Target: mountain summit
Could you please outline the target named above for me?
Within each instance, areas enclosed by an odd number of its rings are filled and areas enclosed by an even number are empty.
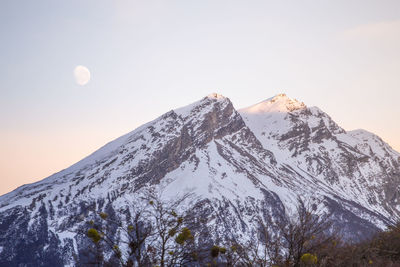
[[[244,112],[251,113],[258,113],[279,112],[289,112],[300,109],[306,108],[305,104],[296,100],[296,99],[289,98],[286,94],[279,94],[275,96],[259,103],[251,106],[241,110]]]
[[[253,218],[258,215],[268,224],[274,224],[279,218],[292,216],[299,196],[320,207],[322,211],[331,214],[334,229],[339,229],[345,240],[360,240],[400,219],[400,154],[375,135],[362,130],[347,132],[339,126],[325,113],[316,107],[308,107],[303,103],[281,94],[244,109],[236,110],[229,99],[217,94],[212,94],[194,103],[168,112],[156,119],[109,143],[78,163],[37,183],[26,185],[0,197],[0,266],[75,266],[88,245],[79,233],[85,227],[85,223],[101,211],[116,214],[123,209],[133,213],[131,202],[139,206],[144,190],[150,189],[159,192],[166,201],[191,192],[188,202],[194,216],[203,219],[199,231],[210,234],[204,236],[204,242],[224,241],[227,237],[239,240],[258,230]]]

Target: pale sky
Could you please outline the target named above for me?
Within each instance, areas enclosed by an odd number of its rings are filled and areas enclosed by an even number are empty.
[[[8,192],[23,184],[40,180],[78,161],[111,140],[172,109],[189,104],[213,92],[217,92],[230,98],[236,108],[248,106],[282,92],[311,106],[317,106],[326,112],[341,126],[347,130],[362,128],[377,134],[400,152],[400,0],[362,0],[266,1],[203,0],[159,1],[150,0],[136,1],[61,1],[1,0],[0,7],[0,195]],[[91,71],[91,81],[84,86],[77,85],[74,78],[74,68],[79,65],[85,66]]]

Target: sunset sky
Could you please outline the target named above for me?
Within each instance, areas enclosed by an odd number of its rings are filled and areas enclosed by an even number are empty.
[[[246,107],[279,93],[284,93],[303,102],[309,106],[317,106],[326,112],[341,126],[347,130],[362,128],[377,134],[400,152],[400,0],[290,1],[181,0],[109,1],[94,0],[90,1],[20,1],[2,0],[0,6],[0,195],[8,192],[23,184],[37,181],[76,162],[111,140],[172,109],[189,104],[213,92],[217,92],[230,98],[236,108]],[[90,70],[90,81],[84,85],[77,83],[75,69],[80,64]],[[88,79],[87,73],[79,73],[79,78]]]

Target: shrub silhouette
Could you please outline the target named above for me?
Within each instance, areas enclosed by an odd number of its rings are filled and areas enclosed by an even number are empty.
[[[91,228],[87,231],[87,235],[94,243],[98,243],[100,241],[101,237],[101,236],[96,229],[92,228]]]
[[[306,253],[302,255],[300,260],[301,262],[302,263],[308,266],[309,265],[316,265],[317,263],[317,256],[314,255],[309,253]]]

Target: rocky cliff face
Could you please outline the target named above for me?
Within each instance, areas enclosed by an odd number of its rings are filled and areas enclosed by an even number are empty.
[[[206,220],[202,227],[210,233],[206,238],[210,241],[230,238],[245,239],[255,228],[253,217],[258,214],[268,223],[293,213],[299,195],[321,207],[322,212],[331,213],[334,226],[340,230],[344,238],[356,240],[368,235],[399,219],[400,154],[394,151],[377,136],[362,130],[347,132],[341,128],[326,114],[317,108],[307,106],[284,95],[279,95],[250,107],[237,111],[228,99],[214,93],[188,106],[171,111],[106,145],[88,157],[72,166],[37,183],[26,185],[0,197],[0,266],[74,266],[80,257],[88,241],[77,233],[95,212],[106,211],[111,214],[137,201],[146,187],[162,192],[162,198],[169,199],[192,191],[190,202],[193,212]]]

